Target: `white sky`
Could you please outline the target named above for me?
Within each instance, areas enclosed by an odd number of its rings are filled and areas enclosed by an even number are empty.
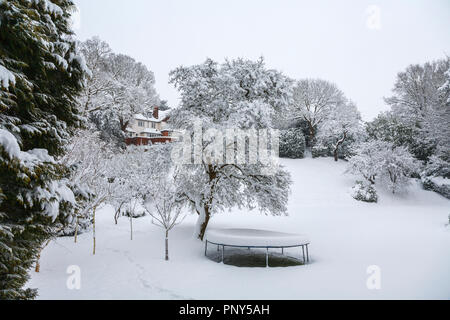
[[[74,0],[80,11],[75,24],[77,34],[81,41],[96,35],[108,42],[115,52],[127,54],[144,64],[155,73],[157,90],[162,99],[168,100],[171,107],[178,105],[178,93],[168,82],[168,72],[180,65],[189,65],[201,63],[208,57],[221,62],[226,58],[243,57],[253,59],[264,56],[268,67],[277,69],[295,79],[319,77],[336,83],[350,99],[356,102],[365,120],[369,120],[387,108],[382,98],[389,96],[397,73],[412,63],[421,63],[450,55],[450,0],[421,1],[407,0],[368,1],[362,0],[318,0],[301,1],[273,0],[164,0],[159,1],[137,0]],[[373,5],[380,9],[379,23],[369,7]]]

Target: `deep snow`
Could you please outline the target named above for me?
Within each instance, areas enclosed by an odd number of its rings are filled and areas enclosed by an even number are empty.
[[[408,194],[394,196],[386,192],[379,192],[379,204],[369,204],[356,201],[349,195],[355,179],[344,174],[345,162],[335,163],[330,159],[281,160],[292,174],[294,182],[289,207],[290,217],[263,216],[256,212],[248,213],[234,210],[214,217],[210,226],[216,228],[248,228],[269,230],[307,235],[311,241],[310,252],[312,262],[308,265],[284,268],[242,268],[216,263],[204,257],[203,244],[193,237],[196,216],[190,216],[170,233],[170,262],[164,262],[164,232],[152,224],[148,216],[133,222],[134,238],[130,240],[128,219],[122,217],[115,226],[111,207],[106,207],[99,211],[97,217],[97,254],[92,256],[92,237],[89,232],[79,236],[79,243],[73,244],[73,238],[61,238],[51,243],[42,253],[40,274],[33,271],[29,286],[39,288],[40,299],[294,299],[450,299],[450,227],[446,226],[450,212],[450,201],[432,192],[422,190],[417,183],[412,185]],[[65,284],[69,275],[65,272],[70,264],[81,267],[81,290],[69,290]],[[366,285],[368,277],[367,268],[372,265],[380,266],[381,273],[381,290],[369,290]],[[300,254],[299,249],[290,249],[290,255]]]

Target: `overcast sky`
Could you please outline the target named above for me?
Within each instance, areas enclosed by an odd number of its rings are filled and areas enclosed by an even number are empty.
[[[157,90],[162,99],[168,100],[171,107],[178,105],[178,93],[168,82],[168,72],[180,65],[189,65],[201,63],[208,57],[218,61],[228,58],[242,57],[253,59],[264,56],[268,67],[277,69],[293,79],[310,78],[322,78],[336,83],[350,99],[356,102],[365,120],[369,120],[387,108],[382,98],[389,95],[397,73],[411,63],[421,63],[450,55],[450,0],[418,1],[411,0],[365,1],[340,1],[220,0],[166,0],[162,1],[134,0],[74,0],[80,11],[75,24],[77,36],[82,40],[96,35],[110,44],[115,52],[127,54],[144,64],[155,73]]]

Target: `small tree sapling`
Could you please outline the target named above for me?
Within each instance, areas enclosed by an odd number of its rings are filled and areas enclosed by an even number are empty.
[[[182,206],[175,189],[173,181],[170,180],[165,177],[160,177],[153,184],[154,188],[147,193],[145,208],[148,213],[152,218],[152,223],[164,229],[165,235],[165,260],[169,261],[169,233],[174,227],[182,222],[185,216],[182,212]]]

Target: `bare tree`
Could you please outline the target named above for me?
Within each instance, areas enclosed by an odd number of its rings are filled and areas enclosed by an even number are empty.
[[[305,79],[297,82],[294,88],[293,95],[293,102],[292,109],[295,119],[301,119],[307,122],[311,139],[312,142],[316,136],[317,127],[323,122],[329,112],[333,109],[345,102],[345,97],[341,90],[338,89],[336,85],[327,81],[319,79]]]
[[[332,148],[335,161],[338,161],[338,153],[341,147],[347,140],[351,139],[355,141],[360,140],[364,135],[364,130],[363,128],[360,114],[355,104],[350,101],[342,104],[337,108],[332,109],[325,118],[319,127],[319,131],[317,135],[317,140],[323,145],[331,146]]]
[[[115,220],[117,225],[118,215],[125,211],[130,221],[130,233],[131,241],[133,238],[133,219],[135,216],[136,208],[145,201],[148,195],[153,189],[153,181],[155,181],[160,177],[167,177],[171,163],[167,160],[170,155],[170,145],[154,145],[152,146],[130,146],[122,153],[116,155],[109,163],[110,168],[108,177],[113,181],[112,184],[114,187],[113,194],[111,198],[111,203],[116,207]]]
[[[81,204],[75,215],[75,233],[74,242],[77,242],[79,222],[82,219],[88,219],[92,218],[93,226],[93,254],[95,254],[96,241],[95,236],[95,213],[98,208],[110,199],[115,186],[108,180],[109,164],[111,156],[111,152],[106,143],[99,138],[99,133],[88,130],[83,130],[78,132],[67,147],[66,154],[59,160],[66,166],[72,169],[69,180],[76,190],[75,194],[79,195]]]
[[[175,190],[173,181],[169,181],[167,178],[163,177],[154,182],[154,189],[147,194],[147,201],[145,205],[146,210],[151,217],[154,224],[164,229],[165,233],[165,260],[169,261],[169,231],[182,222],[185,216],[182,212],[182,207]]]

